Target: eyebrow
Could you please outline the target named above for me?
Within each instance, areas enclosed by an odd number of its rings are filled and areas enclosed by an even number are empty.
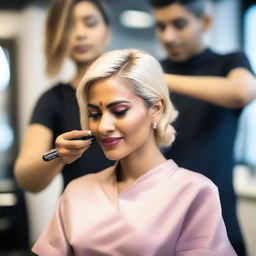
[[[106,105],[106,108],[109,108],[122,103],[131,103],[128,101],[124,100],[121,100],[117,101],[110,103]],[[92,104],[88,103],[88,107],[91,108],[98,109],[99,107],[99,106]]]
[[[154,23],[157,25],[160,24],[169,23],[167,24],[172,24],[177,22],[181,20],[188,20],[186,18],[182,17],[175,17],[175,18],[165,21],[158,20]]]
[[[81,15],[80,20],[84,21],[88,21],[92,19],[97,19],[97,16],[93,14],[87,14],[82,16]]]

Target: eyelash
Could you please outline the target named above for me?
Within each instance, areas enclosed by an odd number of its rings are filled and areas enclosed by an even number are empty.
[[[162,31],[164,30],[166,26],[165,25],[160,23],[156,23],[155,26],[157,30]]]
[[[117,117],[123,117],[126,113],[128,110],[128,108],[120,111],[113,111],[112,113]],[[94,114],[89,112],[88,117],[89,118],[95,119],[99,118],[100,115],[101,117],[101,113],[98,113]]]
[[[185,26],[186,28],[187,23],[185,22],[178,22],[175,24],[174,25],[177,30],[182,30]]]
[[[118,111],[113,112],[115,116],[116,115],[117,117],[121,117],[125,115],[128,110],[128,109],[129,108]]]
[[[179,21],[175,23],[174,22],[173,26],[175,29],[180,30],[181,30],[186,27],[187,23],[186,21]],[[166,29],[167,25],[163,24],[159,24],[161,23],[157,24],[156,25],[157,30],[162,31],[164,31]]]
[[[87,27],[92,28],[97,26],[98,22],[96,21],[91,21],[89,22],[90,21],[86,22],[83,24]]]
[[[97,118],[102,114],[96,114],[88,113],[88,118],[98,119]]]

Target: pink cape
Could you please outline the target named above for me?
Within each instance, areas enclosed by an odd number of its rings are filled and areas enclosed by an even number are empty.
[[[86,175],[71,182],[67,187],[58,202],[55,213],[46,229],[32,248],[33,252],[41,256],[104,256],[173,256],[231,256],[236,255],[228,239],[221,213],[221,208],[217,188],[210,180],[200,174],[180,168],[171,160],[168,160],[141,176],[130,188],[118,194],[115,167],[111,167],[99,173]]]

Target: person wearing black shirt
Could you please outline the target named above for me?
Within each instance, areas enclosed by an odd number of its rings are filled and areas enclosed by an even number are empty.
[[[45,92],[39,99],[36,105],[31,118],[30,125],[39,124],[44,126],[53,131],[53,138],[60,138],[66,135],[72,135],[73,132],[81,132],[80,120],[78,104],[76,98],[76,90],[69,83],[60,83]],[[64,165],[62,170],[63,182],[64,188],[71,180],[87,173],[99,172],[103,166],[107,167],[114,163],[106,158],[105,157],[98,143],[94,141],[92,146],[88,148],[83,155],[71,163]],[[52,147],[55,147],[55,141],[53,140]]]
[[[61,68],[65,59],[69,58],[74,62],[76,69],[75,74],[71,81],[65,84],[59,83],[46,91],[39,99],[34,109],[31,120],[22,143],[21,149],[15,164],[15,176],[18,183],[21,187],[31,192],[38,192],[46,188],[56,175],[62,173],[64,180],[64,188],[71,180],[87,173],[96,172],[113,164],[112,162],[106,159],[98,144],[93,144],[92,139],[86,140],[78,139],[91,133],[87,130],[81,130],[78,104],[76,100],[75,92],[80,80],[92,62],[103,53],[106,47],[110,33],[110,25],[105,6],[101,0],[53,0],[51,4],[46,22],[45,50],[46,60],[46,70],[47,75],[52,76],[56,75]],[[56,148],[60,157],[48,162],[44,162],[41,156],[52,148]]]
[[[207,48],[203,43],[202,36],[210,27],[210,16],[205,13],[205,1],[199,0],[151,0],[150,2],[154,9],[154,15],[156,23],[156,32],[168,55],[162,62],[169,88],[172,93],[171,98],[180,114],[174,126],[177,132],[177,139],[171,147],[163,149],[165,157],[174,159],[180,165],[203,174],[210,178],[218,187],[222,205],[223,214],[229,238],[238,255],[245,255],[244,243],[236,214],[236,199],[232,182],[232,173],[234,166],[233,148],[237,129],[239,115],[243,107],[254,99],[256,94],[256,83],[249,63],[245,55],[239,52],[228,54],[218,54]]]

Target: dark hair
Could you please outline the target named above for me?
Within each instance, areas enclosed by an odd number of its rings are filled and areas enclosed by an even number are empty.
[[[185,7],[186,9],[197,17],[200,17],[205,13],[206,9],[206,1],[204,0],[149,0],[149,2],[153,8],[160,8],[165,7],[172,4],[179,4]]]
[[[74,0],[74,1],[73,5],[77,4],[77,3],[86,1],[89,2],[93,3],[97,8],[101,14],[105,23],[107,24],[105,25],[110,25],[109,16],[108,18],[107,8],[105,2],[104,2],[101,0]]]

